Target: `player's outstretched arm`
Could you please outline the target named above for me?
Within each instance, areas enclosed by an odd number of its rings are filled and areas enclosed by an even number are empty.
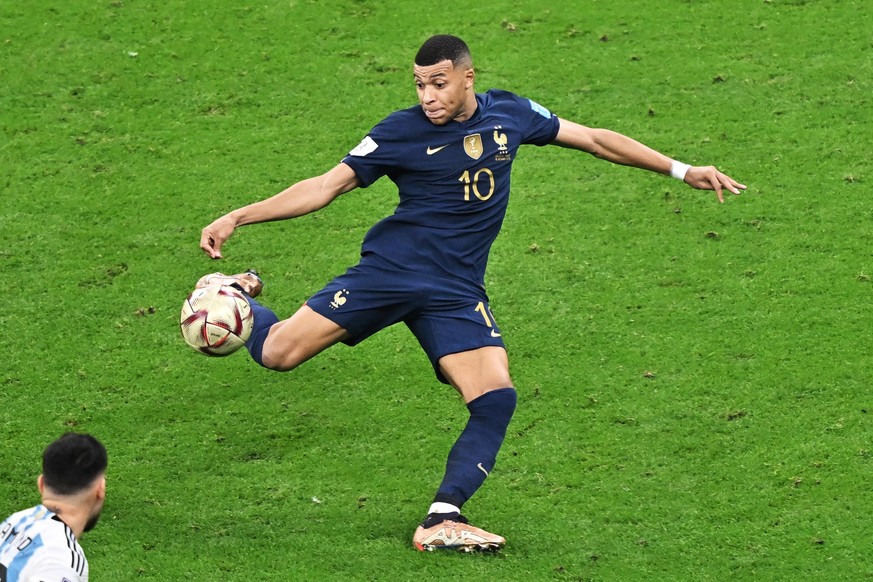
[[[237,209],[217,219],[203,229],[201,233],[200,247],[211,259],[222,259],[221,247],[238,226],[293,218],[310,213],[325,207],[340,195],[354,189],[360,185],[358,177],[348,165],[340,163],[325,174],[300,181],[272,197]]]
[[[599,158],[618,164],[635,167],[667,175],[675,172],[677,165],[683,175],[682,179],[689,185],[695,188],[715,191],[720,202],[724,202],[723,189],[736,194],[747,187],[719,171],[714,166],[702,166],[688,167],[683,164],[677,164],[672,159],[629,137],[607,129],[590,128],[561,118],[559,132],[555,139],[554,144],[587,152]]]

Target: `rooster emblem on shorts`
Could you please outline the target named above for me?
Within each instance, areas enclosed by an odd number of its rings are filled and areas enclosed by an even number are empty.
[[[337,309],[346,303],[349,292],[347,289],[343,289],[334,295],[334,299],[329,304],[332,309]]]

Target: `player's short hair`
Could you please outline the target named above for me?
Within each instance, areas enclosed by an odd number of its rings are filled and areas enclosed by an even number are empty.
[[[449,35],[435,35],[426,40],[419,49],[415,57],[415,64],[419,66],[430,66],[445,60],[451,60],[455,67],[461,65],[469,67],[472,63],[471,54],[468,46],[463,40],[455,36]]]
[[[93,484],[97,478],[104,474],[108,463],[107,452],[104,446],[92,435],[80,433],[66,433],[45,448],[42,459],[43,484],[53,492],[62,495],[76,494]]]

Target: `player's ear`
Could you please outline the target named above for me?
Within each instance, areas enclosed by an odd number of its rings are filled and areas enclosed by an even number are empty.
[[[96,484],[95,491],[95,495],[97,499],[101,501],[105,499],[106,489],[106,480],[105,475],[99,478]]]
[[[472,89],[474,83],[475,77],[475,70],[471,67],[465,71],[465,89]]]
[[[38,489],[41,495],[44,494],[45,485],[44,484],[44,477],[41,473],[38,477],[37,482]]]

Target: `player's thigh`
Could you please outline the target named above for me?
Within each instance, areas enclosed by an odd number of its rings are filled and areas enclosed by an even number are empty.
[[[484,346],[476,349],[445,355],[438,360],[439,369],[445,377],[461,394],[467,403],[492,390],[514,387],[509,372],[508,358],[505,348],[498,346]]]
[[[331,281],[321,290],[310,297],[306,303],[312,310],[347,330],[349,335],[341,341],[350,345],[355,345],[381,330],[402,321],[418,310],[427,296],[426,290],[421,289],[416,276],[410,272],[383,268],[362,262]]]
[[[349,333],[338,324],[312,310],[309,306],[303,305],[294,315],[273,325],[264,344],[262,359],[266,367],[278,370],[290,370],[329,347],[347,338]]]

